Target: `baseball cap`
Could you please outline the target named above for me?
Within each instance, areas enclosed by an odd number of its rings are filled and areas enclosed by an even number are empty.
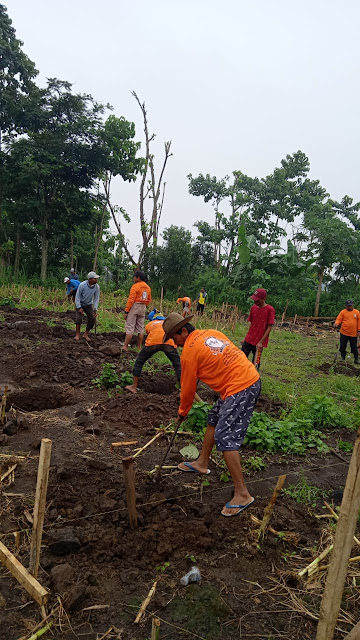
[[[87,279],[97,279],[101,277],[102,276],[100,276],[94,271],[90,271],[87,275]]]
[[[353,301],[352,299],[348,299],[347,301],[346,299],[345,306],[352,305],[353,305]]]
[[[267,292],[265,289],[261,288],[258,288],[250,298],[255,301],[264,300],[267,298]]]
[[[67,277],[64,278],[64,283],[66,283],[70,281],[71,280]]]

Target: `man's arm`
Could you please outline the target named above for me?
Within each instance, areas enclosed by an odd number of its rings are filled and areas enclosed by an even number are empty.
[[[129,295],[125,308],[125,312],[126,314],[129,313],[130,310],[134,303],[136,296],[136,290],[135,285],[133,285],[130,290]]]
[[[76,292],[75,301],[75,305],[77,309],[81,309],[82,305],[81,304],[80,294],[81,288],[80,290],[81,285],[80,284]]]
[[[337,328],[341,326],[343,318],[343,315],[342,310],[338,315],[334,323],[334,328]]]
[[[180,399],[179,416],[186,417],[192,407],[197,387],[197,365],[192,361],[188,361],[182,357],[181,360],[181,390]]]
[[[263,345],[263,343],[269,335],[273,327],[273,325],[268,325],[268,326],[264,334],[261,339],[256,345],[257,348],[261,348]]]

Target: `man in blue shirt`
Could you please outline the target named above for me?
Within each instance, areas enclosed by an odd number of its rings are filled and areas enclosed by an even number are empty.
[[[73,278],[69,279],[71,278],[66,277],[63,282],[67,284],[66,291],[66,295],[69,301],[75,301],[76,292],[80,284],[80,280]]]
[[[78,342],[80,338],[80,328],[84,318],[84,313],[87,317],[87,321],[86,330],[83,335],[84,339],[88,342],[90,341],[89,332],[94,326],[99,302],[100,292],[100,288],[97,282],[100,276],[94,271],[88,272],[87,280],[83,282],[78,286],[75,297],[76,315],[75,324],[76,322],[76,334],[75,338]]]

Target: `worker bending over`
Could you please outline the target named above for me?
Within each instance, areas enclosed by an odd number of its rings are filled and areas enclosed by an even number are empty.
[[[254,498],[250,495],[244,481],[239,454],[239,450],[245,436],[261,387],[260,377],[254,366],[240,349],[235,346],[223,333],[215,330],[198,330],[178,313],[171,313],[163,323],[164,342],[172,338],[177,346],[183,346],[181,358],[181,390],[179,414],[179,420],[184,420],[191,409],[199,379],[221,395],[208,414],[208,424],[199,458],[191,463],[183,462],[178,467],[181,471],[204,474],[209,474],[208,463],[215,442],[218,451],[222,451],[234,484],[234,497],[223,507],[221,514],[227,517],[237,515],[254,502]]]
[[[159,351],[162,351],[168,358],[172,364],[178,380],[180,383],[181,371],[180,358],[174,341],[170,339],[163,343],[164,334],[163,325],[165,318],[166,317],[158,315],[157,318],[146,325],[145,329],[147,336],[145,344],[138,355],[133,370],[133,384],[125,387],[125,388],[133,393],[137,391],[138,384],[142,369],[146,361]]]
[[[185,296],[181,298],[178,298],[176,302],[177,304],[182,303],[182,309],[184,309],[187,302],[187,306],[191,309],[191,300],[189,297]]]

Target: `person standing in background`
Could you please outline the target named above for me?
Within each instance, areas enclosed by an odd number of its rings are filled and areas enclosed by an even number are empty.
[[[258,288],[251,297],[254,303],[251,308],[248,320],[250,323],[250,327],[242,344],[242,350],[248,357],[251,352],[253,355],[253,362],[259,370],[262,349],[268,346],[269,336],[272,328],[275,323],[275,309],[270,305],[266,303],[267,291],[262,288]],[[257,362],[254,361],[257,350]]]
[[[197,313],[200,313],[198,314],[203,315],[205,303],[207,297],[207,293],[204,287],[201,290],[199,295],[196,301],[197,303]]]
[[[90,343],[89,332],[94,326],[96,319],[100,295],[100,288],[97,282],[100,277],[96,272],[92,271],[88,273],[87,280],[83,282],[78,286],[75,297],[76,315],[75,324],[76,322],[76,334],[75,339],[80,341],[80,328],[84,318],[84,313],[87,317],[87,321],[86,330],[83,335],[84,339]]]
[[[145,313],[146,307],[151,301],[151,289],[145,281],[145,274],[141,271],[135,271],[134,276],[134,284],[131,288],[125,309],[125,332],[126,330],[125,342],[123,348],[124,351],[128,351],[130,342],[134,333],[138,333],[138,348],[140,349],[142,345],[144,334]]]
[[[344,361],[346,357],[346,350],[347,344],[349,341],[351,351],[354,356],[354,363],[359,364],[357,340],[360,335],[360,313],[354,306],[353,300],[349,299],[345,301],[345,308],[338,315],[333,326],[337,329],[340,328],[340,352],[342,360]]]

